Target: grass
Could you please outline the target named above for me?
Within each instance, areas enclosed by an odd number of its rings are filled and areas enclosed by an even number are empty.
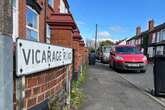
[[[82,103],[85,97],[85,95],[82,90],[81,88],[82,84],[84,84],[86,82],[87,76],[88,67],[85,65],[80,73],[80,76],[78,80],[77,81],[73,81],[72,85],[71,96],[71,109],[74,110],[78,110],[78,109]]]

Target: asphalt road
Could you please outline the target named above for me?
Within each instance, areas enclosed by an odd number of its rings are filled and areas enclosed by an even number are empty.
[[[94,66],[91,66],[90,69],[87,82],[86,83],[82,88],[84,91],[86,95],[86,100],[85,98],[84,103],[80,109],[81,110],[165,110],[165,108],[155,101],[148,96],[143,93],[142,90],[137,89],[126,80],[125,79],[133,80],[134,79],[133,75],[135,75],[137,80],[139,80],[140,81],[134,81],[134,83],[136,83],[140,86],[144,88],[148,85],[152,87],[152,83],[151,85],[147,83],[145,84],[140,84],[141,77],[149,74],[131,73],[128,74],[124,73],[120,74],[108,68],[108,65],[100,64],[99,63]],[[136,75],[140,75],[138,79]]]
[[[130,71],[120,72],[120,75],[135,85],[140,88],[144,90],[144,91],[148,91],[148,92],[152,90],[154,88],[154,84],[153,71],[153,64],[149,64],[148,66],[147,64],[147,69],[146,73],[131,72]],[[106,64],[105,66],[107,66]]]

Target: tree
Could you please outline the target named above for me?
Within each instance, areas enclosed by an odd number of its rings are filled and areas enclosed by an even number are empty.
[[[100,46],[107,46],[115,44],[113,42],[109,40],[104,40],[106,41],[101,41],[100,44]]]

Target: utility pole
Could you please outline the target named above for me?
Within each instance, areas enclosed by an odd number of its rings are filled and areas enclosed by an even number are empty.
[[[13,110],[13,48],[12,33],[13,28],[12,23],[13,25],[12,14],[12,0],[0,0],[0,110]]]
[[[96,53],[97,45],[97,37],[98,31],[97,33],[98,29],[98,24],[96,24],[96,28],[95,37],[95,51]]]

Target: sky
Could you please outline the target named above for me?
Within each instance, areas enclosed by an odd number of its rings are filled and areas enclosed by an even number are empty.
[[[148,21],[152,19],[155,21],[155,25],[157,25],[161,24],[165,22],[165,0],[68,0],[70,7],[70,9],[79,28],[82,36],[85,39],[94,39],[95,33],[95,29],[97,23],[98,25],[98,38],[99,40],[110,39],[114,40],[114,41],[132,37],[134,36],[136,32],[135,30],[137,26],[141,26],[142,30],[143,31],[147,30],[148,26]]]

